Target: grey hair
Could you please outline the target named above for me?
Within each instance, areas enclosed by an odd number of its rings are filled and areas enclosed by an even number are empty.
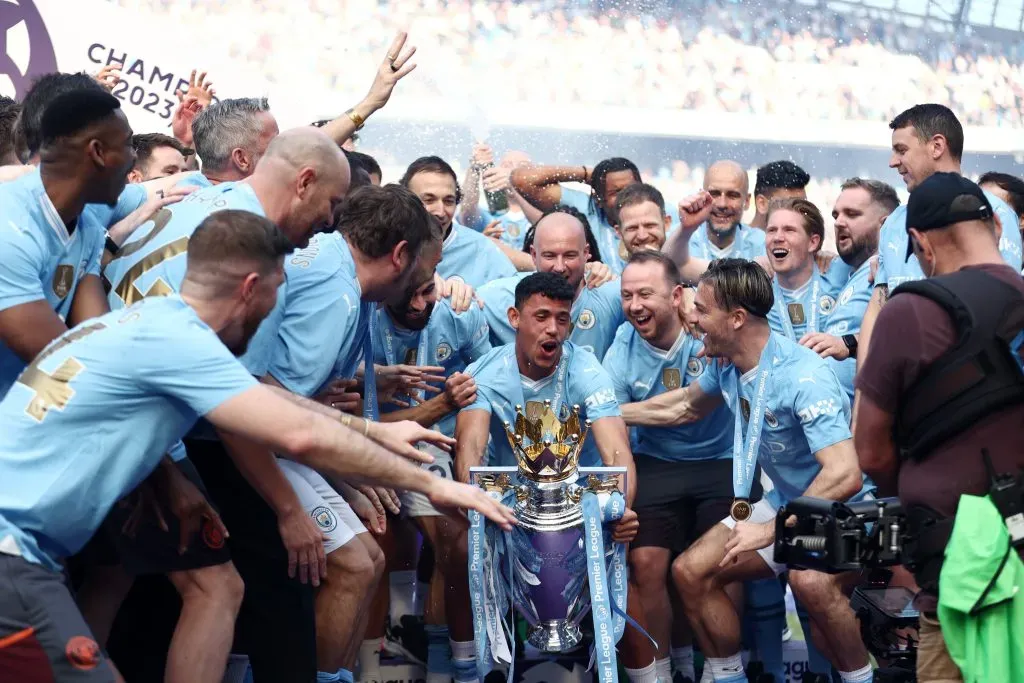
[[[886,183],[876,180],[857,177],[853,177],[846,180],[841,186],[841,190],[857,188],[865,190],[870,196],[872,201],[885,208],[887,213],[892,213],[900,204],[900,200],[894,188]]]
[[[192,126],[194,148],[204,167],[213,170],[222,170],[229,165],[234,148],[250,149],[257,143],[262,127],[258,115],[270,111],[268,99],[264,98],[244,98],[226,99],[210,105],[196,116]]]

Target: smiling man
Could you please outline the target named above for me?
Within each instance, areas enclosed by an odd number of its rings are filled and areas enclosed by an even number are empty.
[[[618,217],[617,231],[627,259],[640,250],[651,250],[660,251],[664,244],[672,219],[666,214],[664,198],[660,191],[653,186],[645,183],[635,183],[626,187],[616,196],[616,213]]]
[[[723,160],[713,163],[705,174],[703,186],[714,202],[711,213],[707,220],[690,238],[690,249],[693,256],[705,259],[710,259],[731,257],[753,259],[764,254],[765,235],[763,231],[741,224],[743,214],[749,207],[751,198],[746,171],[736,161]]]

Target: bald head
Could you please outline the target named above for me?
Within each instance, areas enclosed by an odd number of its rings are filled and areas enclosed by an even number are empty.
[[[351,180],[351,169],[344,154],[331,138],[316,128],[306,127],[286,131],[274,138],[249,181],[254,187],[268,218],[274,221],[297,246],[303,247],[313,232],[329,230],[334,224],[336,211],[348,192]]]
[[[710,166],[705,174],[703,187],[712,196],[714,207],[708,222],[711,229],[720,235],[730,235],[740,223],[744,212],[748,208],[750,199],[747,173],[737,162],[730,160],[719,160]],[[729,236],[721,239],[731,239]]]
[[[574,288],[578,288],[583,280],[586,264],[589,259],[589,251],[584,224],[579,218],[567,212],[556,210],[545,215],[536,223],[534,237],[531,250],[537,270],[541,272],[553,272],[566,278]]]
[[[506,153],[502,159],[500,165],[509,169],[513,169],[530,163],[530,157],[525,152],[513,150]]]

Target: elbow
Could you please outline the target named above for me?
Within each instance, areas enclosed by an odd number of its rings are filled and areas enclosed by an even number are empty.
[[[836,486],[837,500],[848,500],[860,491],[863,485],[863,481],[861,469],[854,464],[852,467],[845,468],[839,475]]]

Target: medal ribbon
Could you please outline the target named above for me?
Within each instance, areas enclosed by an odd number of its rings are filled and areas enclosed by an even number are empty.
[[[794,326],[789,314],[788,308],[784,294],[776,276],[772,280],[772,284],[774,296],[774,307],[779,315],[785,336],[794,341],[800,341],[795,333]],[[806,322],[806,333],[818,332],[818,303],[821,286],[821,277],[816,264],[812,272],[810,309]]]
[[[733,453],[733,485],[735,498],[748,498],[757,461],[761,439],[769,385],[772,373],[776,346],[774,333],[771,333],[761,355],[756,371],[754,401],[751,407],[746,436],[743,436],[743,419],[741,405],[741,388],[742,382],[739,371],[733,364],[723,372],[723,387],[734,395],[732,407],[735,421]]]
[[[364,371],[364,394],[363,417],[368,420],[379,421],[379,407],[377,399],[377,391],[375,374],[373,345],[372,340],[376,329],[377,321],[375,304],[369,303],[360,304],[368,314],[368,320],[363,339]]]

